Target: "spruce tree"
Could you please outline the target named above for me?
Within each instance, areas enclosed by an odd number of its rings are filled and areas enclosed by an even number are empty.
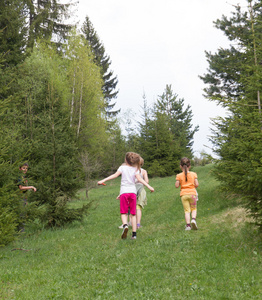
[[[28,50],[32,49],[35,43],[38,39],[41,40],[52,41],[60,49],[61,44],[67,39],[69,31],[73,26],[70,24],[66,24],[65,20],[69,17],[69,13],[72,2],[62,3],[56,0],[8,0],[0,2],[0,51],[6,53],[5,64],[8,66],[14,66],[23,61]]]
[[[3,66],[5,64],[3,55],[0,55],[0,94],[2,95],[0,103],[0,247],[9,243],[15,238],[16,230],[19,221],[20,205],[17,185],[16,184],[16,175],[18,168],[18,164],[15,164],[15,153],[18,153],[22,145],[17,140],[19,133],[17,125],[15,121],[17,115],[15,105],[12,105],[13,101],[12,97],[2,98],[6,91],[2,91],[8,89],[8,85],[5,85],[6,79],[10,77],[7,75],[8,69]]]
[[[113,73],[110,69],[111,62],[109,56],[105,53],[105,49],[98,36],[88,16],[87,15],[85,21],[82,27],[82,30],[84,37],[88,42],[94,55],[94,61],[100,68],[102,78],[104,82],[103,87],[103,93],[105,101],[106,107],[105,105],[106,115],[110,123],[112,117],[116,116],[121,110],[113,110],[116,103],[112,103],[112,100],[116,98],[118,93],[116,89],[118,82],[117,77],[113,75]]]
[[[234,199],[242,199],[245,206],[254,218],[259,226],[262,228],[262,201],[261,162],[260,157],[262,156],[261,147],[262,130],[261,107],[260,95],[262,90],[261,78],[262,72],[261,62],[262,60],[262,44],[261,25],[262,17],[261,10],[262,6],[261,1],[248,1],[248,11],[242,11],[238,5],[235,11],[230,18],[223,16],[221,20],[217,20],[215,24],[218,29],[222,30],[232,43],[229,49],[220,50],[214,54],[206,54],[210,65],[208,73],[201,77],[208,86],[205,90],[206,96],[210,100],[214,101],[227,108],[228,113],[226,117],[219,117],[215,119],[213,123],[215,127],[211,138],[216,152],[220,158],[217,162],[215,173],[217,177],[222,183],[223,189]]]
[[[199,125],[192,129],[193,125],[192,124],[193,113],[189,104],[184,110],[184,99],[178,98],[178,95],[173,93],[171,85],[166,85],[166,89],[162,95],[158,97],[156,104],[156,111],[167,116],[169,125],[170,125],[169,129],[173,135],[173,139],[179,141],[180,148],[183,149],[184,156],[192,157],[193,153],[193,148],[192,150],[193,142],[193,138],[195,133],[199,130]]]
[[[62,3],[58,0],[23,0],[24,4],[25,13],[28,20],[27,29],[28,27],[28,36],[27,45],[29,49],[32,49],[36,40],[41,39],[48,41],[52,40],[58,47],[66,40],[68,36],[68,32],[72,29],[72,25],[65,23],[65,20],[69,18],[69,10],[73,2]]]
[[[0,51],[4,56],[5,59],[3,63],[4,67],[12,67],[23,61],[25,55],[26,35],[26,30],[25,26],[26,20],[24,13],[24,6],[23,1],[17,0],[7,0],[0,2]]]
[[[179,160],[184,156],[192,157],[192,150],[193,136],[198,129],[197,125],[192,131],[192,112],[189,105],[185,110],[184,107],[184,100],[177,97],[172,90],[171,85],[167,85],[164,93],[160,96],[158,98],[152,109],[148,109],[145,98],[144,101],[144,111],[143,120],[140,124],[140,144],[141,154],[146,162],[146,167],[150,176],[168,176],[174,174],[178,171]]]

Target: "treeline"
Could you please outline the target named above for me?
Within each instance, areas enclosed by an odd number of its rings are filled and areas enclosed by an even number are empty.
[[[206,56],[209,63],[208,73],[201,77],[208,86],[205,90],[206,97],[227,109],[228,113],[226,117],[213,120],[214,127],[212,140],[216,153],[220,158],[216,164],[215,173],[228,197],[244,204],[259,227],[262,229],[262,117],[261,112],[262,70],[262,1],[247,0],[247,5],[243,10],[238,4],[230,18],[225,16],[213,23],[217,28],[223,31],[231,43],[228,49],[221,48],[214,54],[207,52]]]
[[[75,220],[81,220],[89,208],[89,204],[77,209],[70,208],[68,202],[75,197],[78,190],[83,187],[90,188],[95,178],[106,175],[116,170],[123,162],[125,151],[137,151],[144,157],[149,176],[166,176],[176,173],[179,159],[185,155],[192,157],[193,135],[199,129],[191,124],[193,115],[190,106],[184,107],[184,99],[180,99],[172,90],[171,85],[167,85],[163,93],[152,107],[148,107],[146,99],[141,99],[143,110],[141,121],[124,136],[118,119],[119,111],[114,109],[118,92],[117,86],[118,80],[110,68],[111,61],[88,16],[79,32],[74,24],[67,24],[65,20],[70,14],[72,4],[62,4],[54,0],[9,0],[0,2],[0,161],[0,246],[12,241],[21,223],[21,213],[26,214],[27,222],[37,220],[47,227],[62,226]],[[21,198],[17,183],[20,165],[25,162],[29,163],[28,179],[29,184],[37,187],[37,193],[29,192],[29,203],[26,208],[22,207]]]

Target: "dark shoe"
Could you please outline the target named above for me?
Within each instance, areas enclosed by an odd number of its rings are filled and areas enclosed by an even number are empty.
[[[124,227],[121,237],[122,239],[126,239],[127,237],[128,230],[128,226]]]

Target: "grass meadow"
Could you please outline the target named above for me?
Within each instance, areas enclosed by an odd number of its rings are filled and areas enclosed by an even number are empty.
[[[147,190],[148,204],[143,211],[142,228],[138,230],[137,240],[131,240],[131,229],[126,240],[121,240],[121,230],[117,228],[121,223],[119,211],[119,200],[115,200],[119,192],[120,178],[90,191],[90,199],[93,203],[88,215],[82,223],[75,223],[63,229],[45,230],[37,224],[27,225],[25,233],[20,235],[13,243],[0,249],[0,299],[120,299],[253,299],[261,299],[262,289],[261,263],[262,259],[262,241],[256,228],[248,223],[244,209],[228,200],[217,190],[218,184],[211,174],[212,166],[194,168],[198,175],[200,185],[198,189],[199,196],[197,220],[199,231],[185,231],[184,213],[179,195],[179,190],[174,187],[175,177],[155,178],[150,180],[150,184],[156,189],[153,194]],[[77,206],[87,201],[82,192],[79,199],[71,204]]]

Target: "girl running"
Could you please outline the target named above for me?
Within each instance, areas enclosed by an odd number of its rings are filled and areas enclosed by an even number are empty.
[[[197,193],[196,189],[199,185],[196,172],[190,172],[189,170],[191,166],[190,161],[188,158],[185,157],[181,159],[180,166],[182,173],[179,173],[176,177],[176,181],[175,186],[176,188],[181,187],[180,194],[181,200],[184,208],[186,225],[185,230],[192,230],[191,229],[197,230],[196,216],[197,214]],[[190,212],[192,216],[191,223],[190,222]]]
[[[98,185],[104,184],[106,181],[114,179],[121,175],[120,198],[120,210],[121,218],[123,226],[123,231],[121,237],[123,239],[127,239],[128,227],[127,221],[128,217],[128,209],[130,209],[131,220],[132,228],[132,235],[131,239],[136,239],[136,228],[137,224],[136,219],[136,192],[137,194],[135,182],[136,179],[143,184],[152,192],[154,192],[154,188],[149,185],[146,181],[142,179],[139,173],[140,167],[140,155],[136,153],[132,152],[127,152],[125,156],[125,164],[120,166],[116,172],[108,177],[100,181],[98,181]]]

